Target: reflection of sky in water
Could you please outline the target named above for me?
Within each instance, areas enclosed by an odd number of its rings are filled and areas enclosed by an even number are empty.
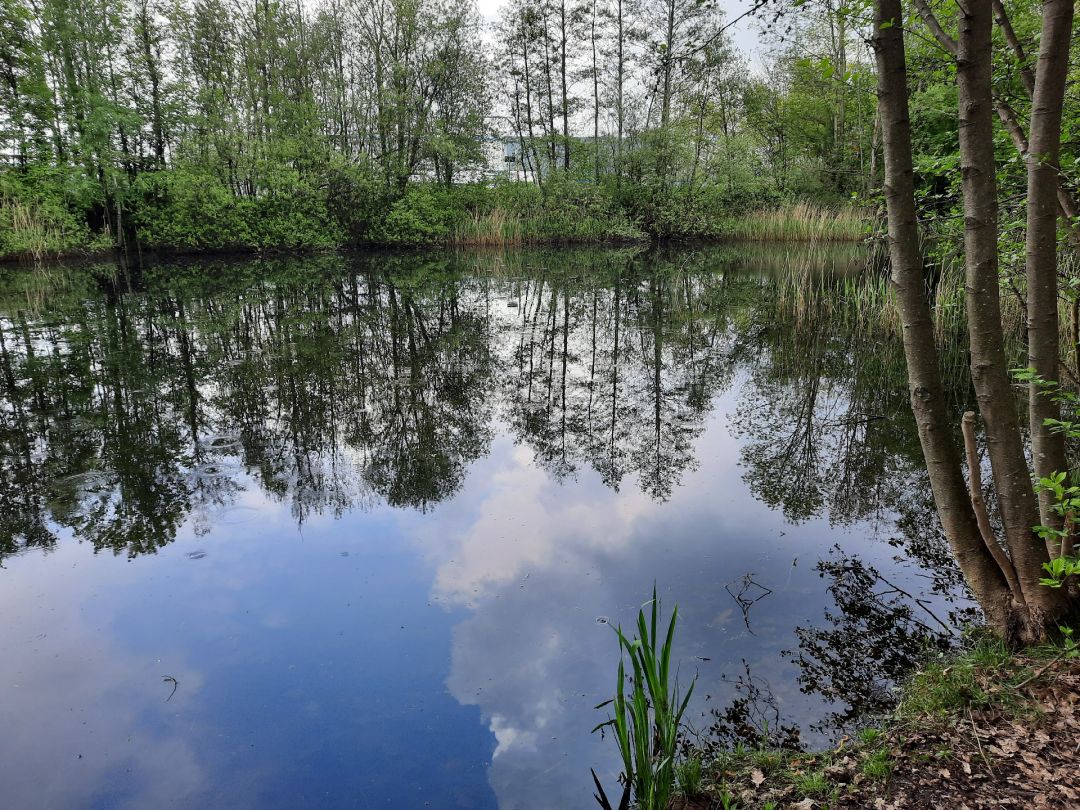
[[[418,806],[536,808],[588,806],[588,766],[614,771],[612,743],[588,732],[603,716],[592,707],[613,690],[614,638],[604,619],[629,622],[654,579],[682,612],[677,654],[684,679],[699,673],[700,710],[731,695],[721,676],[737,676],[743,658],[772,686],[788,719],[812,719],[819,701],[798,693],[782,649],[793,646],[792,627],[821,621],[822,584],[812,565],[835,542],[855,543],[868,558],[887,558],[892,550],[855,531],[839,533],[820,520],[794,527],[748,495],[725,422],[730,403],[720,402],[698,444],[700,465],[666,503],[655,503],[632,486],[615,493],[589,471],[562,485],[532,464],[530,451],[500,434],[487,456],[473,465],[460,495],[426,514],[383,507],[334,519],[315,516],[299,530],[285,509],[249,486],[227,520],[202,537],[184,536],[157,554],[130,561],[64,542],[49,554],[27,553],[8,560],[0,594],[0,677],[5,697],[0,707],[0,772],[8,806],[103,806]],[[752,636],[724,585],[749,572],[774,592],[750,610]],[[176,677],[180,686],[169,702],[165,674]]]
[[[815,566],[838,543],[915,593],[922,573],[885,542],[895,528],[890,518],[832,526],[820,515],[793,525],[751,493],[746,466],[748,387],[779,397],[752,378],[753,358],[710,392],[701,429],[684,413],[692,388],[678,389],[680,365],[703,365],[692,340],[663,364],[667,434],[678,469],[650,470],[650,457],[623,434],[617,489],[580,458],[561,468],[557,435],[547,435],[539,465],[534,434],[522,435],[546,381],[516,382],[512,374],[543,360],[545,342],[515,355],[518,316],[535,305],[519,289],[521,308],[495,310],[500,359],[493,367],[512,381],[493,402],[499,415],[488,443],[486,410],[478,434],[447,432],[449,448],[463,435],[472,442],[460,485],[397,510],[350,470],[381,459],[382,435],[355,449],[348,415],[332,426],[332,438],[289,468],[265,462],[263,487],[229,447],[206,458],[185,449],[191,502],[173,542],[131,559],[73,541],[71,530],[51,525],[60,542],[2,558],[0,591],[0,807],[448,807],[541,810],[592,806],[590,766],[612,785],[617,767],[613,742],[589,732],[605,715],[592,707],[613,693],[617,648],[610,623],[630,622],[655,581],[668,608],[677,600],[681,613],[676,654],[683,680],[700,677],[690,721],[700,729],[737,694],[732,683],[749,665],[755,682],[776,700],[784,722],[815,723],[828,711],[820,696],[800,693],[795,662],[780,653],[797,647],[795,627],[824,626],[829,597]],[[592,415],[594,388],[584,369],[612,358],[591,358],[583,326],[569,346],[568,400]],[[67,486],[118,501],[109,475],[94,470],[69,477]],[[631,397],[619,420],[652,436],[647,396]],[[278,408],[266,458],[280,461],[273,448],[295,436],[286,409]],[[844,394],[838,389],[814,401],[823,418],[844,417]],[[651,375],[643,366],[618,370],[620,386],[645,390]],[[338,371],[330,365],[299,381],[314,398]],[[625,323],[626,343],[648,357],[647,328]],[[751,598],[771,589],[744,614],[734,596],[752,574]],[[351,357],[349,345],[316,345],[308,357]],[[204,402],[229,393],[218,378],[204,381]],[[731,333],[717,329],[714,348],[735,351]],[[470,307],[488,310],[487,292],[474,285]],[[769,446],[769,422],[752,441]],[[72,509],[67,495],[53,508]]]

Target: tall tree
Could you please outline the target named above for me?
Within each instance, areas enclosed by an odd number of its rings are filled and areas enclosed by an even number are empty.
[[[983,510],[979,461],[975,446],[973,413],[964,417],[970,479],[970,500],[965,504],[959,462],[951,446],[948,413],[941,403],[936,353],[926,297],[915,205],[901,8],[899,0],[877,0],[874,33],[885,158],[885,183],[891,252],[913,403],[938,511],[956,558],[995,629],[1010,640],[1029,641],[1040,638],[1074,607],[1068,590],[1048,588],[1039,583],[1049,554],[1033,528],[1040,517],[1027,466],[1005,358],[997,259],[998,240],[996,166],[993,148],[993,103],[991,83],[991,49],[992,9],[990,0],[962,5],[958,16],[957,83],[960,120],[959,141],[965,220],[964,236],[971,374],[984,423],[1007,556]],[[1055,48],[1053,36],[1044,41],[1043,47]]]
[[[1047,381],[1057,381],[1061,377],[1058,307],[1057,219],[1062,117],[1074,13],[1074,0],[1044,0],[1042,7],[1043,18],[1038,66],[1035,74],[1027,165],[1027,221],[1026,244],[1028,363],[1036,375]],[[1064,435],[1048,428],[1048,423],[1061,418],[1060,407],[1038,384],[1029,385],[1029,412],[1035,473],[1040,479],[1067,470]],[[1040,493],[1040,511],[1042,524],[1061,528],[1063,519],[1053,511],[1052,495],[1045,490]],[[1071,551],[1071,538],[1063,551]]]

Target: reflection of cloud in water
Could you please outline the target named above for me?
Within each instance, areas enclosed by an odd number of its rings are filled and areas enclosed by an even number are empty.
[[[474,467],[469,489],[486,495],[468,508],[448,505],[436,521],[414,531],[438,565],[434,596],[444,603],[468,606],[473,614],[455,628],[449,690],[463,704],[478,706],[498,743],[488,776],[503,809],[588,806],[590,765],[613,779],[617,771],[614,743],[588,731],[605,716],[593,706],[613,693],[617,648],[611,627],[597,617],[628,624],[655,579],[668,608],[678,600],[681,617],[676,655],[685,681],[700,673],[700,696],[694,714],[699,726],[708,725],[700,712],[732,695],[722,676],[737,676],[741,657],[755,662],[755,674],[780,686],[780,704],[798,714],[801,699],[779,650],[793,645],[793,628],[802,621],[816,622],[821,583],[811,564],[791,568],[796,555],[822,556],[839,535],[822,521],[812,521],[794,530],[763,505],[748,501],[738,467],[729,464],[735,445],[717,415],[700,442],[701,467],[666,504],[656,503],[633,487],[614,493],[592,472],[583,473],[573,487],[562,486],[531,464],[528,451],[501,438],[489,457]],[[757,637],[747,634],[741,611],[723,605],[724,584],[750,573],[775,592],[749,610]]]
[[[111,618],[97,614],[95,595],[119,585],[132,574],[102,558],[87,558],[84,547],[68,542],[47,557],[35,554],[9,560],[8,566],[20,575],[6,577],[0,596],[0,614],[6,618],[0,629],[0,728],[19,732],[0,734],[0,773],[19,774],[17,779],[4,778],[2,805],[11,808],[92,806],[99,793],[114,796],[118,779],[127,786],[123,803],[108,806],[131,808],[182,806],[205,787],[206,775],[198,762],[189,737],[176,732],[175,725],[201,687],[201,675],[177,661],[141,660],[116,646],[107,627]],[[162,681],[166,674],[180,682],[176,694],[166,703],[172,685]],[[46,592],[54,602],[42,611],[40,601]],[[32,644],[33,654],[24,653]]]
[[[495,471],[484,489],[487,495],[478,506],[479,515],[455,540],[455,556],[438,567],[434,589],[437,596],[452,603],[475,604],[495,596],[508,585],[516,583],[522,590],[528,587],[533,568],[541,569],[563,562],[570,562],[577,547],[617,549],[628,541],[627,529],[638,515],[649,509],[650,499],[636,491],[620,495],[590,479],[589,485],[561,486],[543,470],[532,465],[529,451],[521,446],[509,447],[511,441],[503,436],[491,454],[496,457],[507,456],[506,464]],[[439,534],[446,532],[440,523]]]

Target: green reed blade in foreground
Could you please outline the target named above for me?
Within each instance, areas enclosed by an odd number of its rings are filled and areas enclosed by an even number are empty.
[[[675,790],[677,766],[676,749],[681,721],[693,692],[694,682],[681,698],[677,681],[671,674],[671,653],[678,613],[677,607],[673,610],[662,644],[659,637],[660,606],[654,585],[649,620],[641,608],[637,620],[638,637],[630,641],[620,627],[615,628],[621,650],[616,695],[611,704],[614,716],[596,728],[611,727],[622,756],[625,784],[632,789],[637,805],[644,810],[665,810]],[[624,656],[628,656],[633,670],[627,696]],[[601,789],[596,799],[605,810],[612,809]]]

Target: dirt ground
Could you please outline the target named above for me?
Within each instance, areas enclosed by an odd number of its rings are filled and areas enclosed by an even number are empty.
[[[1002,681],[989,674],[982,686],[992,699],[979,709],[965,706],[945,716],[892,725],[873,746],[859,744],[822,754],[792,757],[781,769],[768,773],[757,767],[726,774],[722,791],[718,785],[683,807],[751,810],[763,808],[811,810],[818,808],[872,808],[876,810],[981,810],[985,808],[1065,808],[1080,810],[1080,660],[1059,660],[1026,662],[1032,674],[1022,681]],[[828,785],[807,796],[805,775],[812,771],[824,776]],[[885,776],[866,766],[874,750],[887,767]]]

